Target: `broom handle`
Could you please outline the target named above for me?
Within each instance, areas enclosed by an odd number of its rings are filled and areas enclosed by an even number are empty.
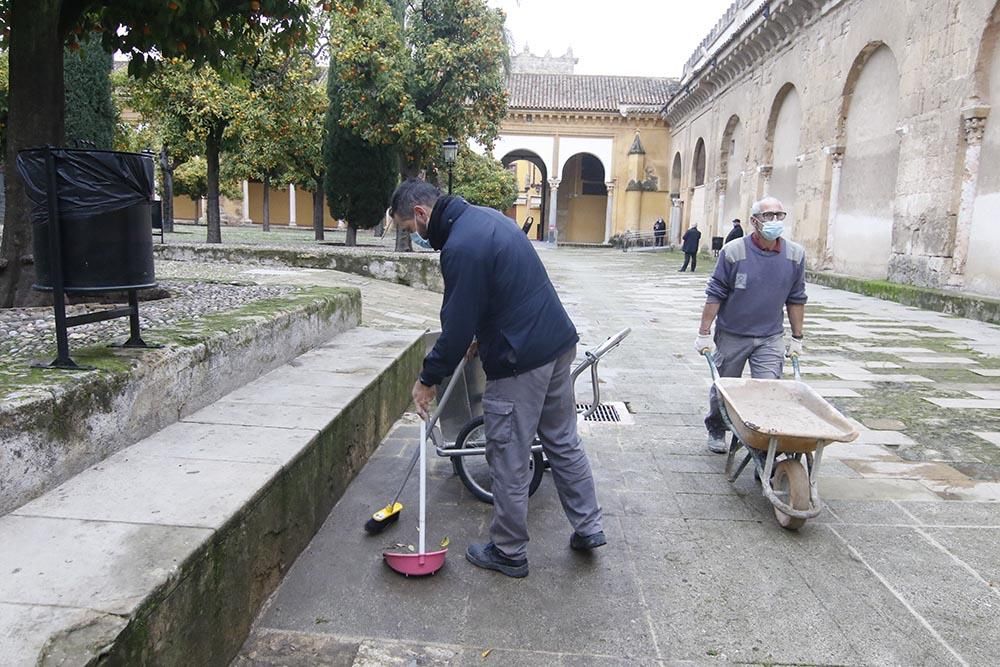
[[[426,493],[426,423],[421,419],[420,428],[420,449],[419,462],[420,466],[419,493],[420,495],[418,527],[419,539],[419,553],[422,557],[425,552],[425,515]]]

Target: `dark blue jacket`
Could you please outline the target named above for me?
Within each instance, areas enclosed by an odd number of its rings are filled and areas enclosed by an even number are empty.
[[[693,227],[687,230],[683,236],[682,251],[686,253],[696,253],[698,252],[701,235],[700,231]]]
[[[475,336],[479,343],[479,353],[488,379],[499,379],[537,368],[554,360],[578,341],[576,329],[563,307],[531,242],[509,218],[492,209],[471,205],[458,197],[443,197],[435,204],[428,227],[428,239],[434,248],[441,250],[441,266],[445,287],[441,314],[442,334],[425,360],[420,378],[425,385],[436,385],[453,372]]]

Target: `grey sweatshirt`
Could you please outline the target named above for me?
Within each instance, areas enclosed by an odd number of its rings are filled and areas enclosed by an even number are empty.
[[[781,239],[781,251],[776,253],[760,250],[747,235],[724,245],[715,268],[706,288],[707,302],[721,304],[717,319],[717,329],[736,335],[759,337],[767,337],[782,333],[784,320],[783,307],[787,304],[805,304],[807,300],[804,283],[805,253],[802,246],[786,239]]]

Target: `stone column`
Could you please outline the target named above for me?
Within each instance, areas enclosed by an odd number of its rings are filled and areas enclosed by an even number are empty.
[[[761,198],[767,197],[769,194],[770,181],[773,168],[772,165],[760,165],[758,168],[759,175],[761,180]]]
[[[961,286],[964,282],[964,273],[968,253],[974,206],[977,191],[982,142],[989,110],[989,106],[973,106],[962,109],[963,128],[966,141],[959,208],[957,216],[953,250],[952,271],[949,284]]]
[[[249,184],[247,180],[242,180],[242,221],[244,224],[248,224],[252,223],[249,211]]]
[[[289,226],[293,227],[296,226],[296,196],[294,184],[289,184]]]
[[[671,199],[670,228],[670,237],[672,245],[680,242],[681,234],[681,228],[683,216],[683,201],[679,197]]]
[[[824,150],[830,155],[832,163],[831,180],[828,207],[828,215],[826,241],[823,266],[828,269],[833,268],[835,242],[834,238],[836,218],[838,211],[839,194],[845,146],[830,146]]]
[[[553,178],[548,181],[550,189],[549,193],[550,197],[549,204],[547,242],[554,245],[558,245],[558,221],[557,217],[558,213],[557,205],[558,201],[558,188],[561,181],[557,178]]]
[[[727,185],[727,180],[719,178],[716,183],[717,193],[717,204],[718,208],[717,215],[717,227],[715,236],[726,236],[723,232],[725,228],[725,204]]]
[[[615,184],[613,180],[606,183],[607,192],[606,215],[605,228],[604,243],[608,244],[612,235],[613,227],[614,190]]]

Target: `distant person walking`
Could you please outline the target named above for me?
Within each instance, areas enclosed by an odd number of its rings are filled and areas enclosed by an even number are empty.
[[[725,243],[728,243],[733,240],[744,236],[744,232],[739,218],[732,220],[733,228],[725,238]]]
[[[658,218],[653,226],[655,245],[657,247],[662,247],[664,244],[664,239],[666,232],[666,225],[663,218]]]
[[[700,244],[701,234],[696,225],[688,229],[682,237],[682,249],[685,255],[683,266],[679,271],[684,272],[687,268],[690,261],[691,272],[696,272],[697,254]]]

